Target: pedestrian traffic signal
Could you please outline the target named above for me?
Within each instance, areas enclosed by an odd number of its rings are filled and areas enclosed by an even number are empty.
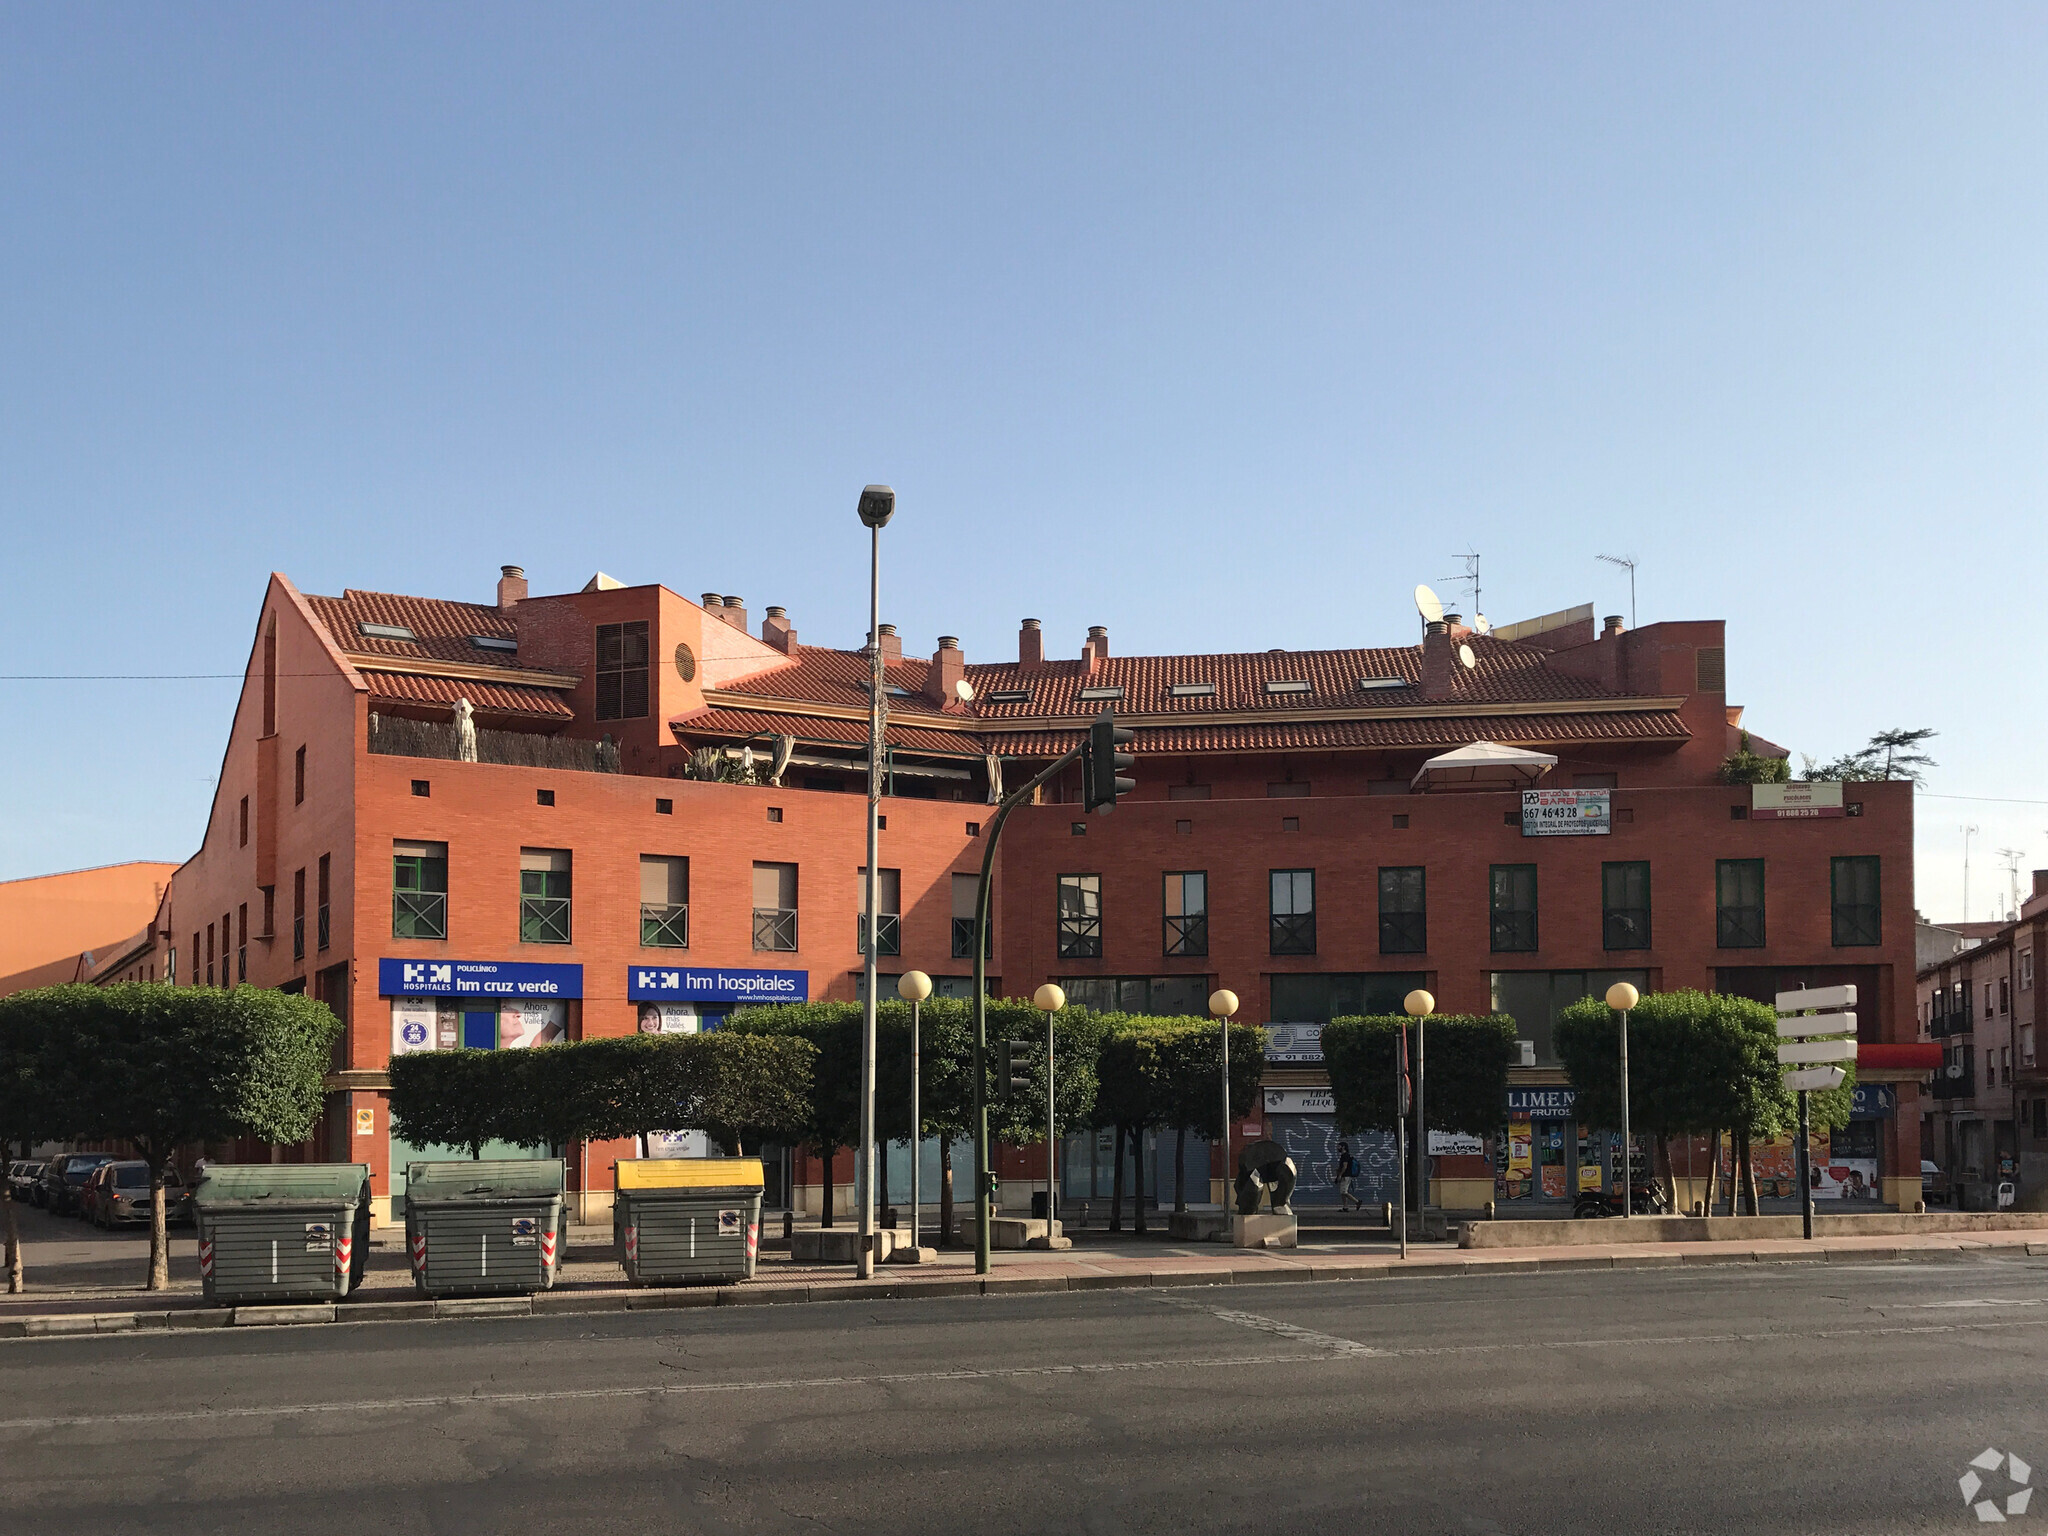
[[[1113,711],[1106,709],[1091,727],[1085,755],[1085,807],[1088,811],[1106,813],[1114,809],[1117,799],[1135,788],[1134,779],[1119,776],[1135,767],[1135,757],[1131,752],[1119,749],[1134,741],[1134,731],[1115,724]]]
[[[1004,1040],[999,1043],[999,1064],[998,1097],[1004,1099],[1021,1099],[1029,1093],[1032,1087],[1028,1066],[1034,1046],[1029,1042]]]

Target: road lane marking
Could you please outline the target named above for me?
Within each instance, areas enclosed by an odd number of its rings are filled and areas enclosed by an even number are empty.
[[[1315,1341],[1322,1353],[1120,1361],[754,1381],[663,1383],[647,1385],[221,1407],[92,1415],[57,1415],[0,1420],[0,1433],[339,1414],[701,1396],[716,1394],[1087,1376],[1152,1371],[1324,1364],[1363,1359],[1382,1361],[1587,1349],[1683,1348],[1729,1343],[1779,1346],[1793,1340],[1838,1340],[1987,1333],[2048,1326],[2048,1317],[1992,1321],[1820,1329],[1482,1343],[1465,1345],[1376,1347],[1252,1314],[1175,1302],[1185,1310],[1206,1312],[1228,1322],[1304,1342]]]
[[[1184,1311],[1198,1312],[1238,1326],[1272,1334],[1312,1346],[1323,1351],[1327,1358],[1378,1356],[1388,1352],[1362,1343],[1257,1314],[1208,1304],[1200,1300],[1164,1292],[1153,1295],[1152,1299]]]

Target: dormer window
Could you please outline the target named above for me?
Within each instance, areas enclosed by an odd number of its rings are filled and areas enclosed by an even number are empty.
[[[407,641],[417,641],[418,637],[412,629],[402,625],[359,622],[358,626],[359,634],[367,638],[372,638]]]

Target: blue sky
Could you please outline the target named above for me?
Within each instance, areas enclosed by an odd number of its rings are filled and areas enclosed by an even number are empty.
[[[486,599],[500,563],[524,563],[539,591],[579,586],[594,570],[785,605],[806,639],[852,644],[865,621],[858,486],[895,483],[884,607],[915,649],[957,632],[972,659],[1012,654],[1018,617],[1040,616],[1061,655],[1102,622],[1122,652],[1410,642],[1409,590],[1481,552],[1485,611],[1503,622],[1584,601],[1625,612],[1626,582],[1597,552],[1639,557],[1640,619],[1726,617],[1732,693],[1766,736],[1827,757],[1893,724],[1937,727],[1935,793],[1920,804],[1920,906],[1959,912],[1963,824],[1975,824],[1972,916],[1989,916],[2001,846],[2048,866],[2048,732],[2031,679],[2044,551],[2048,13],[2031,6],[1128,7],[58,7],[0,2],[0,515],[6,551],[5,673],[231,673],[243,666],[264,578]],[[200,835],[234,689],[223,681],[6,682],[0,878],[140,856],[182,857]]]

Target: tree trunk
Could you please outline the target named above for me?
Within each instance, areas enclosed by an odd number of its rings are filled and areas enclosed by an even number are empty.
[[[1747,1199],[1751,1216],[1757,1214],[1757,1194],[1750,1160],[1751,1152],[1749,1135],[1745,1132],[1740,1135],[1737,1144],[1735,1174],[1735,1185],[1732,1195],[1731,1214],[1740,1215],[1743,1201]]]
[[[952,1137],[943,1134],[939,1139],[940,1185],[940,1246],[951,1246],[953,1239],[954,1215],[954,1190],[952,1152]]]
[[[826,1228],[834,1227],[834,1199],[833,1164],[836,1148],[829,1146],[821,1149],[824,1187],[821,1225]]]
[[[149,1275],[146,1289],[152,1292],[169,1290],[167,1221],[164,1158],[153,1156],[148,1158],[151,1196],[151,1221]]]
[[[1187,1133],[1187,1127],[1183,1126],[1177,1130],[1176,1137],[1175,1201],[1174,1209],[1176,1214],[1185,1212],[1187,1208],[1185,1196],[1186,1170],[1185,1145]]]
[[[1134,1126],[1131,1133],[1131,1151],[1135,1184],[1133,1192],[1133,1230],[1136,1235],[1146,1235],[1148,1230],[1146,1207],[1146,1188],[1143,1157],[1144,1150],[1142,1128]]]
[[[1753,1160],[1753,1150],[1748,1138],[1745,1137],[1743,1156],[1743,1180],[1750,1212],[1752,1216],[1761,1215],[1759,1187]]]
[[[1114,1145],[1115,1143],[1112,1202],[1108,1231],[1122,1232],[1122,1211],[1125,1182],[1124,1161],[1126,1146],[1126,1127],[1119,1123],[1115,1128]]]
[[[1720,1186],[1720,1159],[1722,1140],[1722,1133],[1717,1129],[1710,1138],[1710,1163],[1706,1196],[1702,1206],[1705,1217],[1712,1218]]]
[[[1658,1182],[1668,1210],[1674,1212],[1678,1210],[1675,1182],[1675,1175],[1670,1156],[1669,1140],[1664,1136],[1660,1134],[1654,1138],[1653,1175]]]
[[[10,1186],[0,1188],[0,1202],[5,1204],[5,1236],[9,1294],[19,1294],[25,1289],[17,1213]]]

